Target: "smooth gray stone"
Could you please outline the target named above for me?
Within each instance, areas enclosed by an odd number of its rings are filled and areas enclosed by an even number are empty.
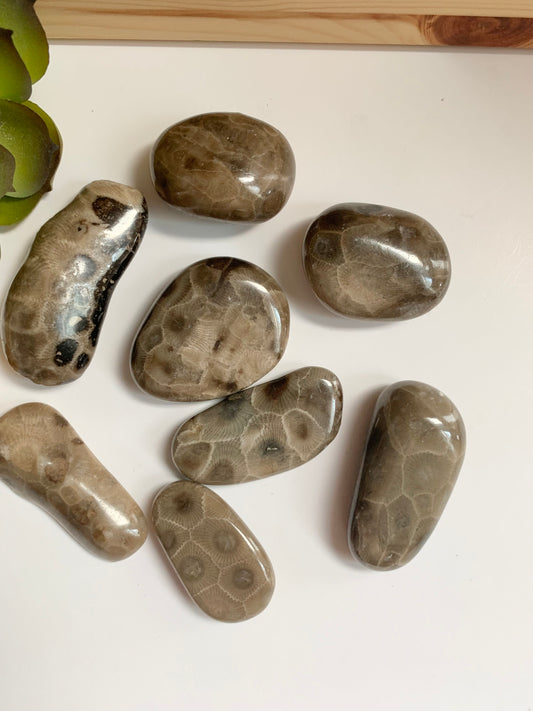
[[[328,307],[340,315],[360,319],[409,319],[422,315],[437,305],[446,293],[451,277],[450,257],[445,242],[436,230],[424,219],[414,214],[388,207],[357,203],[334,205],[324,212],[310,225],[305,238],[303,254],[306,275],[317,297]]]
[[[456,481],[465,455],[466,437],[464,425],[460,413],[446,395],[431,386],[415,381],[403,381],[386,388],[378,398],[364,456],[349,523],[349,541],[352,554],[368,566],[382,570],[394,569],[404,565],[414,557],[431,534],[443,511]]]
[[[173,401],[191,401],[215,399],[238,391],[256,381],[274,367],[284,353],[289,333],[289,307],[286,297],[278,283],[267,273],[254,264],[230,257],[203,259],[191,265],[175,278],[156,301],[136,336],[131,353],[131,369],[134,379],[143,390],[154,396]]]
[[[227,503],[211,490],[197,483],[180,481],[166,486],[156,497],[152,510],[153,521],[158,538],[173,568],[193,600],[207,615],[224,622],[234,622],[246,620],[262,612],[268,604],[274,591],[275,579],[271,564],[262,546],[246,525]]]
[[[232,395],[191,418],[180,427],[172,441],[172,455],[174,463],[180,472],[189,479],[206,484],[230,484],[256,480],[294,468],[318,455],[335,437],[340,427],[342,411],[342,389],[337,377],[328,369],[317,367],[307,367],[292,372],[278,379],[261,384]]]

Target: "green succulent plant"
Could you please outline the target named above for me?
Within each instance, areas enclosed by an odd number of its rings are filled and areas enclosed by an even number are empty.
[[[30,75],[15,46],[12,38],[13,32],[9,29],[0,28],[0,97],[2,98],[20,102],[27,100],[31,94],[32,85]]]
[[[0,28],[11,30],[13,43],[29,73],[33,84],[44,75],[49,63],[49,50],[47,38],[44,30],[34,9],[35,0],[0,0]]]
[[[46,34],[34,10],[35,0],[0,0],[0,225],[9,225],[18,222],[31,212],[46,191],[51,190],[53,177],[59,163],[62,147],[61,137],[53,120],[36,104],[28,100],[31,94],[32,84],[42,77],[49,63],[49,52]]]

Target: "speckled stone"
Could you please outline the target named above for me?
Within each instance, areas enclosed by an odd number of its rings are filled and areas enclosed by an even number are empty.
[[[131,368],[134,379],[146,393],[168,400],[185,401],[216,399],[238,391],[256,381],[275,366],[285,350],[289,331],[289,305],[281,288],[271,276],[253,264],[235,258],[222,257],[198,261],[174,279],[158,299],[139,330],[132,349]]]
[[[67,207],[49,220],[39,231],[29,254],[10,287],[5,306],[3,327],[4,347],[8,361],[17,372],[36,383],[49,386],[74,381],[85,372],[93,356],[112,292],[138,247],[146,228],[147,210],[143,195],[136,189],[109,181],[96,181],[86,186]]]
[[[277,129],[258,119],[237,113],[209,113],[193,117],[174,125],[164,132],[157,141],[152,152],[152,176],[157,192],[165,201],[190,213],[210,218],[229,221],[260,222],[274,217],[287,202],[293,187],[295,176],[295,161],[289,143]]]
[[[294,468],[316,456],[334,439],[340,426],[342,410],[342,389],[337,377],[329,370],[318,367],[307,367],[292,372],[281,378],[255,386],[230,396],[185,422],[177,432],[172,443],[173,462],[182,474],[192,480],[206,484],[230,484],[256,480]]]
[[[309,227],[304,244],[304,266],[309,281],[315,293],[324,304],[338,314],[359,319],[410,319],[426,313],[441,301],[449,285],[451,274],[450,257],[445,243],[437,231],[423,218],[407,212],[383,206],[355,203],[335,205],[322,213]]]
[[[271,598],[275,584],[274,575],[271,564],[263,548],[246,525],[222,499],[209,489],[197,483],[181,481],[166,486],[155,499],[152,511],[153,521],[159,540],[179,578],[195,603],[208,615],[220,621],[233,622],[249,619],[264,610]]]
[[[103,465],[99,462],[65,418],[53,408],[41,403],[26,403],[11,410],[0,418],[0,479],[22,497],[35,503],[49,513],[77,540],[90,551],[106,559],[114,561],[123,559],[133,554],[146,541],[147,525],[144,515],[133,499]]]
[[[352,554],[368,566],[382,570],[398,568],[413,558],[433,531],[444,509],[458,476],[465,453],[466,435],[461,415],[447,396],[429,385],[412,381],[402,381],[384,390],[378,399],[367,443],[349,525],[349,540]]]

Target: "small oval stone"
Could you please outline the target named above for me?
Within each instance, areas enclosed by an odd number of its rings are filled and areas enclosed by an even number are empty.
[[[0,418],[0,479],[22,497],[34,502],[49,513],[77,540],[90,551],[113,562],[128,557],[140,548],[147,536],[147,524],[142,511],[123,487],[98,460],[63,416],[50,406],[40,403],[26,403],[11,410]]]
[[[444,509],[456,481],[464,458],[466,441],[465,429],[460,413],[446,395],[429,385],[413,381],[403,381],[386,388],[379,397],[375,409],[364,456],[349,523],[349,541],[352,554],[368,566],[382,570],[398,568],[411,560],[421,548],[434,529]]]
[[[172,444],[172,458],[179,471],[189,479],[205,484],[231,484],[256,480],[294,468],[318,455],[335,437],[340,427],[342,411],[342,390],[339,380],[330,370],[318,367],[307,367],[292,372],[278,379],[255,386],[230,396],[185,422],[175,434]]]
[[[139,246],[147,224],[147,207],[143,195],[136,189],[109,181],[96,181],[86,186],[69,205],[52,218],[39,230],[28,256],[11,285],[5,304],[3,330],[5,352],[10,365],[20,374],[38,384],[50,386],[73,381],[85,372],[94,353],[112,292]]]
[[[265,221],[275,216],[287,202],[293,187],[295,176],[295,159],[289,143],[277,129],[258,119],[238,113],[209,113],[192,117],[172,126],[161,135],[154,147],[151,160],[152,177],[156,190],[165,201],[190,213],[219,220],[253,222]]]
[[[414,318],[427,312],[441,301],[449,285],[451,274],[450,258],[445,242],[436,230],[424,219],[411,213],[389,207],[357,203],[335,205],[322,213],[310,226],[305,237],[303,254],[306,275],[317,297],[333,311],[344,316],[360,319],[382,319],[397,320]]]
[[[166,486],[157,496],[153,504],[152,515],[156,533],[169,560],[181,581],[195,603],[208,615],[220,621],[231,622],[246,620],[260,613],[270,601],[275,585],[274,573],[267,555],[261,545],[246,525],[226,502],[208,488],[193,482],[179,481]]]
[[[235,258],[221,257],[202,260],[191,265],[173,280],[158,299],[142,325],[134,341],[131,357],[131,368],[134,379],[143,390],[157,397],[174,401],[193,401],[215,399],[238,391],[256,381],[275,366],[283,354],[288,339],[290,315],[287,299],[278,283],[267,273],[253,264]]]

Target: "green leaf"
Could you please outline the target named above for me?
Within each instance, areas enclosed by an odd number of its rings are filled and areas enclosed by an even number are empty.
[[[30,76],[26,67],[13,43],[12,36],[12,30],[0,28],[0,98],[9,99],[18,102],[22,102],[28,99],[31,94],[32,86]]]
[[[27,106],[6,100],[0,99],[0,144],[13,154],[15,161],[15,170],[13,182],[15,190],[7,192],[9,196],[17,198],[24,198],[32,195],[42,189],[50,189],[49,180],[54,168],[57,164],[57,154],[60,148],[50,137],[46,123],[37,113]]]
[[[13,30],[13,41],[14,45],[27,68],[33,83],[42,77],[46,70],[49,62],[49,48],[45,32],[34,9],[34,0],[0,0],[0,27]]]
[[[20,221],[30,213],[35,208],[45,191],[41,191],[31,196],[23,199],[19,199],[5,196],[0,199],[0,225],[11,225]]]
[[[15,168],[15,161],[14,157],[4,146],[0,145],[0,199],[8,192],[13,191],[13,179]]]

